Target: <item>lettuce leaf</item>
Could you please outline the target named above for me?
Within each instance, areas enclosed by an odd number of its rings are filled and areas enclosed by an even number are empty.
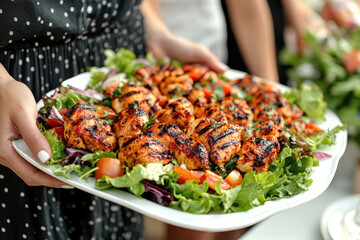
[[[135,195],[139,197],[144,193],[145,188],[141,181],[145,179],[155,181],[159,181],[160,177],[167,174],[168,171],[165,169],[161,163],[153,163],[145,165],[145,167],[139,164],[134,167],[131,171],[127,171],[126,174],[120,177],[112,178],[105,176],[101,179],[97,180],[96,184],[96,188],[101,189],[106,189],[111,187],[120,188],[126,188]]]
[[[65,150],[65,145],[62,141],[57,138],[57,134],[55,133],[54,129],[45,130],[45,129],[42,124],[38,124],[38,127],[41,133],[44,135],[48,142],[50,146],[52,153],[51,159],[46,163],[50,165],[53,164],[58,164],[59,162],[59,160],[64,159],[67,155],[64,150]]]
[[[296,104],[302,109],[307,116],[314,119],[325,120],[325,112],[327,105],[325,101],[322,93],[318,87],[314,83],[313,85],[305,84],[301,84],[299,88],[292,88],[291,91],[283,93],[283,96],[287,98],[292,105]]]

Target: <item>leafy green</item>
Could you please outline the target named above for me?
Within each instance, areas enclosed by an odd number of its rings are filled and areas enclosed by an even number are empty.
[[[165,175],[167,172],[161,163],[153,163],[151,164],[147,164],[145,167],[139,164],[134,167],[131,171],[127,171],[126,174],[120,177],[112,178],[105,176],[101,179],[97,180],[96,185],[97,189],[106,189],[111,187],[120,188],[128,188],[129,191],[140,197],[143,193],[145,189],[144,185],[140,182],[145,179],[156,181],[159,180],[161,176]]]
[[[58,176],[62,176],[66,178],[70,177],[71,173],[76,173],[79,177],[80,178],[86,179],[92,176],[92,174],[97,168],[96,169],[96,164],[99,160],[100,158],[107,157],[112,158],[116,158],[116,153],[112,152],[106,152],[98,151],[96,152],[91,154],[87,154],[82,157],[81,160],[74,163],[62,166],[60,165],[54,167],[53,170],[54,174]],[[83,163],[86,162],[87,164]]]
[[[289,100],[291,104],[295,104],[299,106],[309,118],[318,119],[325,120],[325,112],[327,105],[324,100],[323,95],[319,88],[315,85],[304,84],[300,84],[299,88],[292,88],[291,91],[283,93],[283,96]]]
[[[65,145],[62,141],[57,138],[57,134],[55,133],[54,129],[45,130],[45,129],[42,124],[38,124],[38,127],[41,133],[44,135],[48,142],[50,146],[52,153],[51,159],[46,163],[49,164],[58,164],[60,160],[66,157],[67,155],[64,150],[65,150]]]
[[[344,66],[342,58],[343,55],[355,49],[360,49],[359,38],[360,40],[360,29],[355,29],[351,31],[332,32],[325,40],[317,38],[315,34],[310,32],[305,35],[304,40],[309,49],[300,53],[294,52],[289,49],[282,50],[280,57],[281,62],[289,66],[288,75],[291,80],[295,83],[295,88],[306,82],[310,82],[317,85],[322,93],[329,108],[337,113],[342,121],[349,127],[349,137],[360,144],[360,116],[359,112],[360,106],[360,72],[351,73],[347,72]],[[311,71],[306,71],[306,69],[311,69]]]

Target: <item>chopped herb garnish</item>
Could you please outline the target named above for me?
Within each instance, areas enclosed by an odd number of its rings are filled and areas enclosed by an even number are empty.
[[[153,113],[152,113],[149,119],[145,124],[143,127],[143,130],[145,130],[149,129],[151,125],[155,124],[155,118]]]

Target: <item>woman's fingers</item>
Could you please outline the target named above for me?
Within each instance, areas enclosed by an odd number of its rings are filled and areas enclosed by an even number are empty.
[[[65,183],[55,178],[54,178],[38,169],[33,166],[16,153],[16,151],[10,145],[10,151],[8,152],[8,156],[11,160],[7,162],[7,167],[9,168],[23,180],[27,185],[32,186],[46,186],[58,188],[62,187],[67,186]]]

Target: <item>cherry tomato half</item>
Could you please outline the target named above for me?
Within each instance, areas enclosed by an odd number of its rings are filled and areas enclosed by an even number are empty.
[[[198,183],[200,178],[204,173],[202,171],[190,170],[188,170],[178,166],[174,166],[174,171],[178,173],[179,177],[177,183],[182,184],[186,182],[188,180],[196,180]]]
[[[124,175],[126,170],[123,168],[123,164],[119,159],[113,158],[103,157],[105,158],[100,158],[98,162],[97,163],[96,167],[98,167],[99,168],[95,171],[95,175],[96,179],[102,179],[103,176],[108,176],[112,178],[119,177]]]
[[[230,184],[225,181],[222,177],[208,170],[206,170],[204,174],[200,177],[199,183],[203,184],[206,180],[209,184],[209,187],[214,190],[215,190],[215,182],[221,182],[220,187],[223,190],[227,190],[231,188]]]
[[[238,171],[235,169],[226,176],[225,181],[230,184],[231,187],[235,187],[241,184],[243,180],[243,178],[239,171]]]

